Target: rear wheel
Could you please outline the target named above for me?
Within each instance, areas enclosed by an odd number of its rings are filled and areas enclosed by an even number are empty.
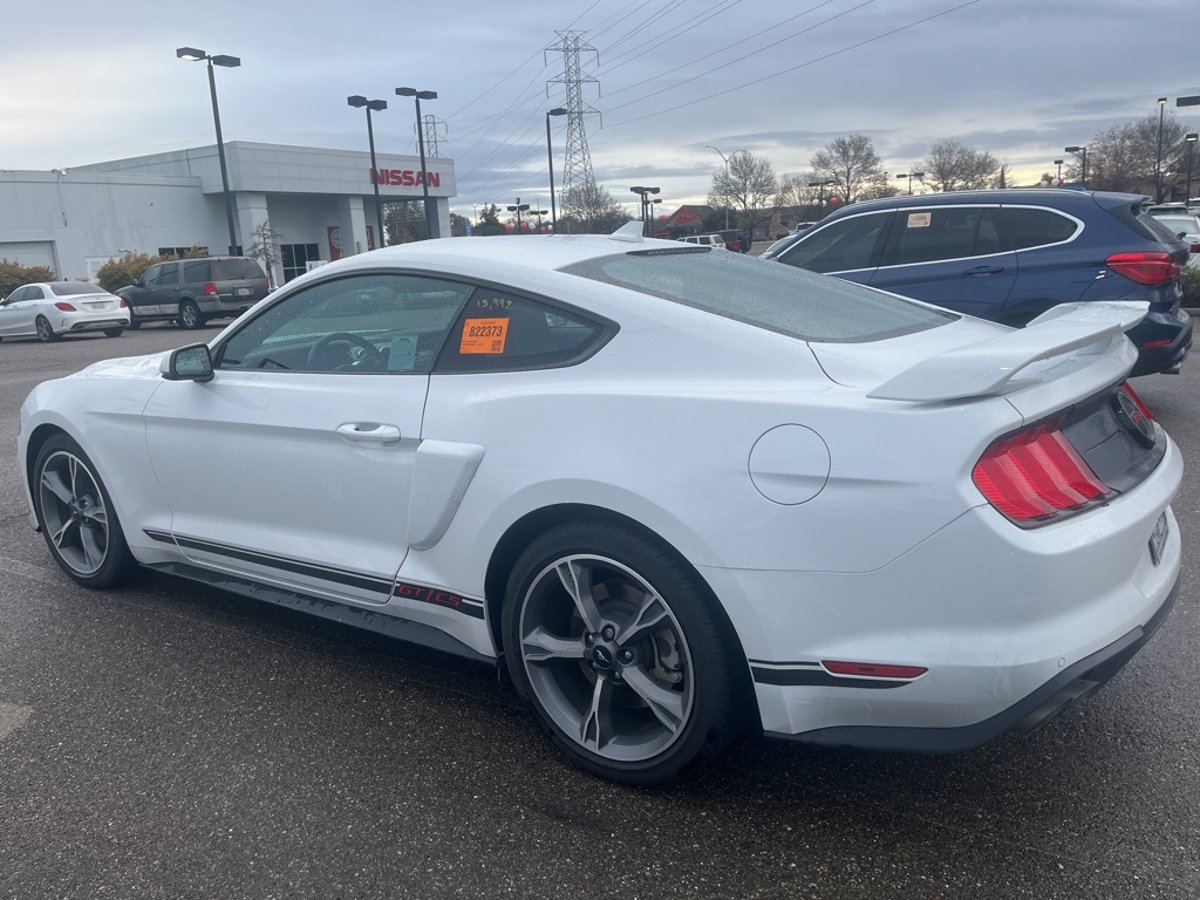
[[[123,334],[124,328],[116,328],[104,329],[104,334],[109,337],[119,337]]]
[[[55,332],[47,319],[43,316],[38,316],[35,322],[36,333],[39,340],[46,343],[58,340],[62,337]]]
[[[74,440],[60,433],[49,439],[42,447],[35,461],[31,485],[38,522],[51,554],[66,574],[84,586],[99,588],[113,586],[125,580],[137,566],[125,541],[109,495],[90,460]]]
[[[179,313],[179,322],[181,326],[190,329],[197,329],[203,326],[204,322],[204,318],[199,309],[193,301],[189,300],[185,300],[180,302]]]
[[[531,543],[516,563],[508,581],[502,622],[506,663],[518,692],[528,701],[555,745],[577,764],[603,777],[632,784],[659,784],[723,748],[741,730],[734,706],[734,675],[718,616],[696,576],[662,547],[624,528],[603,522],[585,522],[552,528]]]

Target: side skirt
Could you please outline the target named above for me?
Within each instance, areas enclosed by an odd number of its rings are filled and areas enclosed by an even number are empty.
[[[482,654],[448,634],[431,626],[403,619],[374,610],[328,600],[183,563],[170,562],[147,565],[152,569],[179,576],[256,600],[264,601],[444,652],[493,667],[498,666],[498,660]]]

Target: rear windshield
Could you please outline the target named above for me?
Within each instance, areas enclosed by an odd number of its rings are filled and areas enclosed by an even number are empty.
[[[1155,217],[1143,211],[1150,204],[1146,201],[1140,201],[1131,205],[1123,205],[1115,207],[1109,210],[1112,215],[1132,229],[1142,237],[1156,242],[1177,243],[1179,239],[1176,232],[1171,231],[1168,227],[1157,221]]]
[[[84,282],[56,282],[50,284],[54,294],[61,297],[65,296],[99,294],[106,293],[103,288],[95,284]]]
[[[239,279],[252,279],[265,280],[265,275],[262,269],[256,261],[249,259],[215,259],[211,261],[212,273],[212,281],[225,281]]]
[[[1200,226],[1198,226],[1196,218],[1188,215],[1168,216],[1159,215],[1152,218],[1167,228],[1175,239],[1181,233],[1194,234],[1200,232]]]
[[[803,340],[822,342],[867,342],[934,328],[960,317],[952,313],[930,308],[848,282],[772,261],[703,248],[637,251],[594,259],[566,267],[564,272],[645,293]]]

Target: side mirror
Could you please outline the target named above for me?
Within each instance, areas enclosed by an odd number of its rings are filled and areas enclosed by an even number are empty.
[[[173,381],[188,380],[199,382],[207,382],[213,380],[213,370],[211,356],[208,346],[202,343],[188,346],[171,351],[160,365],[160,372],[164,379]]]
[[[1184,231],[1180,231],[1182,232],[1178,232],[1177,236],[1181,239],[1185,238],[1188,232]]]

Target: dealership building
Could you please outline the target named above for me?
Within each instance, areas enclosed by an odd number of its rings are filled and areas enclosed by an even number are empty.
[[[207,248],[214,256],[228,253],[229,236],[217,147],[213,145],[49,171],[0,170],[0,257],[26,265],[45,265],[63,279],[91,278],[104,262],[127,253],[181,254],[194,247]],[[377,153],[378,172],[372,169],[368,152],[337,150],[235,141],[224,144],[238,250],[249,251],[269,231],[276,245],[274,283],[282,283],[318,264],[378,246],[375,180],[383,201],[419,200],[423,197],[422,170],[419,157]],[[457,194],[453,160],[435,157],[426,161],[428,188],[442,235],[450,235],[449,199]]]

